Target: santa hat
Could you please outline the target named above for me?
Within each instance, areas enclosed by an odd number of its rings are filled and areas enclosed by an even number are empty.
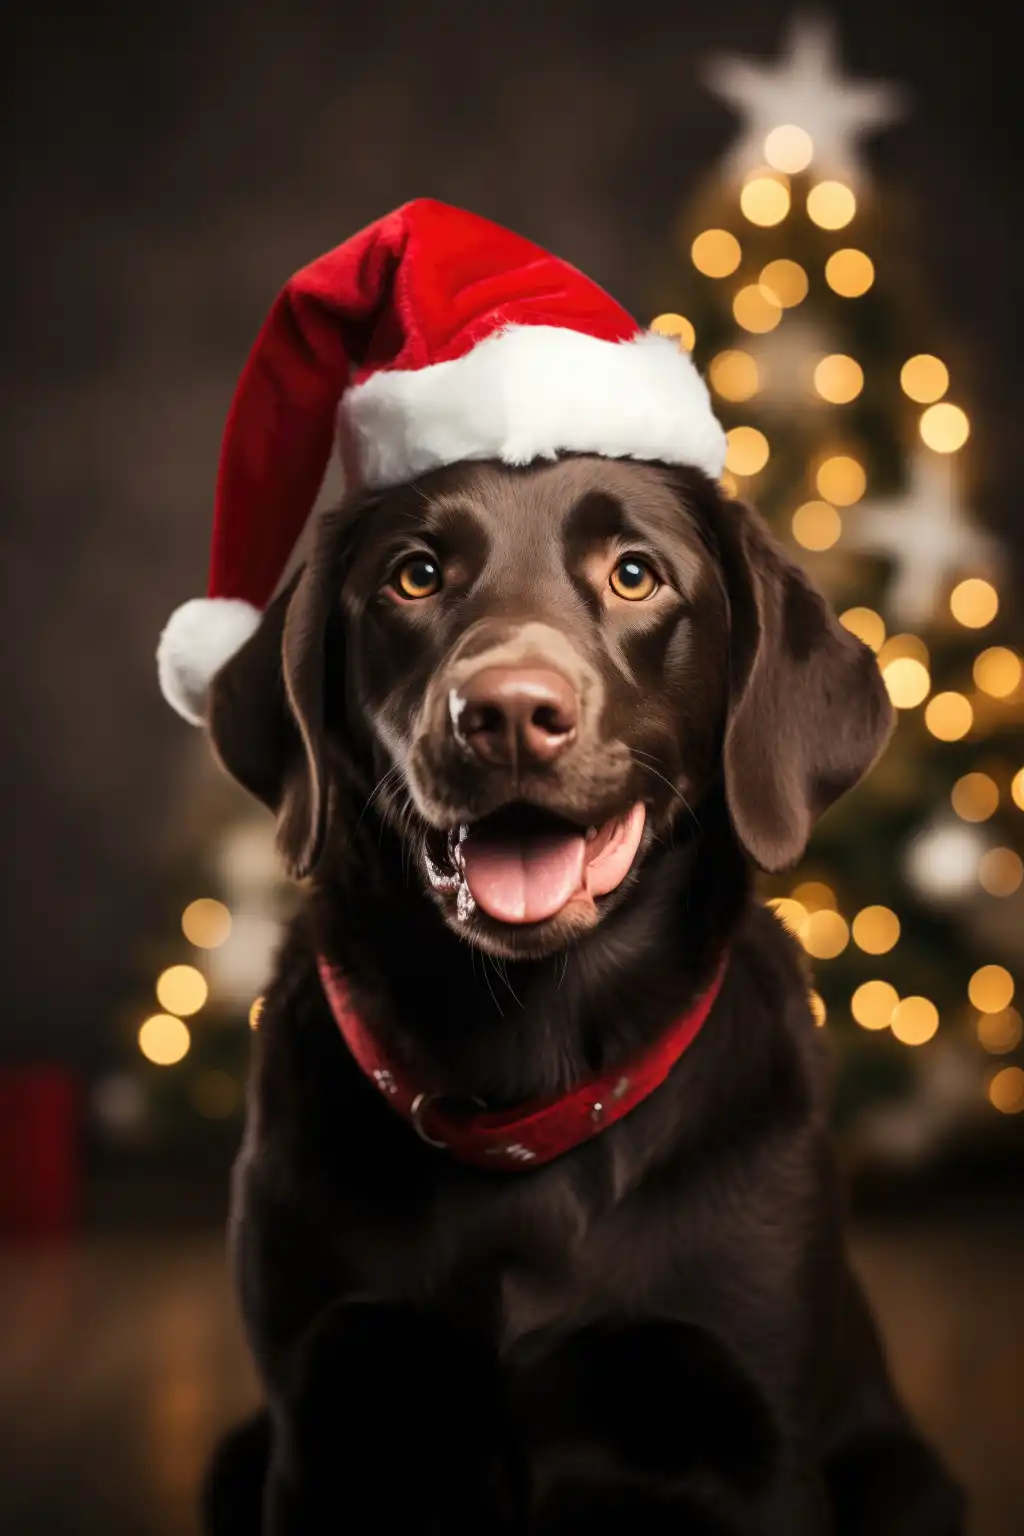
[[[391,486],[460,460],[495,459],[514,466],[568,452],[686,464],[716,477],[723,467],[725,440],[693,362],[674,339],[642,330],[619,305],[575,268],[486,219],[424,198],[403,206],[296,273],[279,294],[245,365],[227,421],[217,482],[208,597],[187,602],[173,614],[158,644],[158,667],[163,694],[188,721],[201,722],[210,680],[255,630],[315,502],[337,436],[347,476],[365,489]]]

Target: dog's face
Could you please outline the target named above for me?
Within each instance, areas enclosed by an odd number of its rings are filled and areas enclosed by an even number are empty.
[[[400,830],[424,888],[457,932],[494,954],[547,955],[595,924],[626,894],[654,841],[670,838],[681,817],[698,820],[705,795],[722,778],[738,837],[763,868],[780,868],[800,855],[814,817],[865,771],[884,739],[890,715],[873,657],[833,621],[822,600],[746,509],[724,501],[706,478],[654,465],[582,457],[516,470],[492,464],[462,464],[325,516],[303,575],[270,608],[260,631],[216,679],[211,708],[212,734],[227,768],[284,815],[283,846],[298,867],[313,867],[331,841],[346,835],[329,814],[344,798],[330,780],[364,781],[365,797]]]

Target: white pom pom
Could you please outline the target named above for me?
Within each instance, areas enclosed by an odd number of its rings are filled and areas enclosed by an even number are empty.
[[[157,650],[158,673],[162,692],[174,709],[192,724],[202,725],[209,686],[216,674],[258,628],[261,612],[245,600],[224,598],[189,600],[173,613],[160,638]]]

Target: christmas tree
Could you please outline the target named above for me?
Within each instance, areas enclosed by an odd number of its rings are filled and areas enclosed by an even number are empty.
[[[683,217],[658,284],[656,329],[679,336],[705,374],[728,435],[727,489],[755,503],[829,596],[845,625],[874,648],[899,722],[886,755],[869,779],[822,822],[800,869],[765,884],[765,894],[808,952],[816,1014],[832,1035],[839,1064],[837,1110],[841,1124],[891,1153],[923,1155],[955,1127],[991,1125],[1024,1109],[1022,1021],[1013,999],[1024,952],[1024,694],[1006,566],[995,539],[967,515],[971,421],[947,366],[934,351],[934,329],[908,261],[899,204],[873,182],[858,152],[859,138],[888,124],[906,105],[892,86],[847,80],[838,68],[832,34],[823,23],[798,22],[780,63],[725,57],[708,66],[708,83],[745,121],[738,144]]]

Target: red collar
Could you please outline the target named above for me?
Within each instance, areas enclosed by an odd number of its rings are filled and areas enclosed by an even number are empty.
[[[520,1170],[552,1161],[607,1128],[657,1089],[700,1031],[718,995],[725,972],[725,960],[705,992],[642,1054],[611,1072],[589,1079],[563,1095],[531,1101],[510,1111],[457,1114],[442,1110],[443,1094],[426,1092],[386,1055],[354,1009],[345,979],[321,957],[318,962],[322,982],[333,1014],[350,1053],[394,1110],[408,1120],[423,1140],[479,1167],[500,1170]]]

